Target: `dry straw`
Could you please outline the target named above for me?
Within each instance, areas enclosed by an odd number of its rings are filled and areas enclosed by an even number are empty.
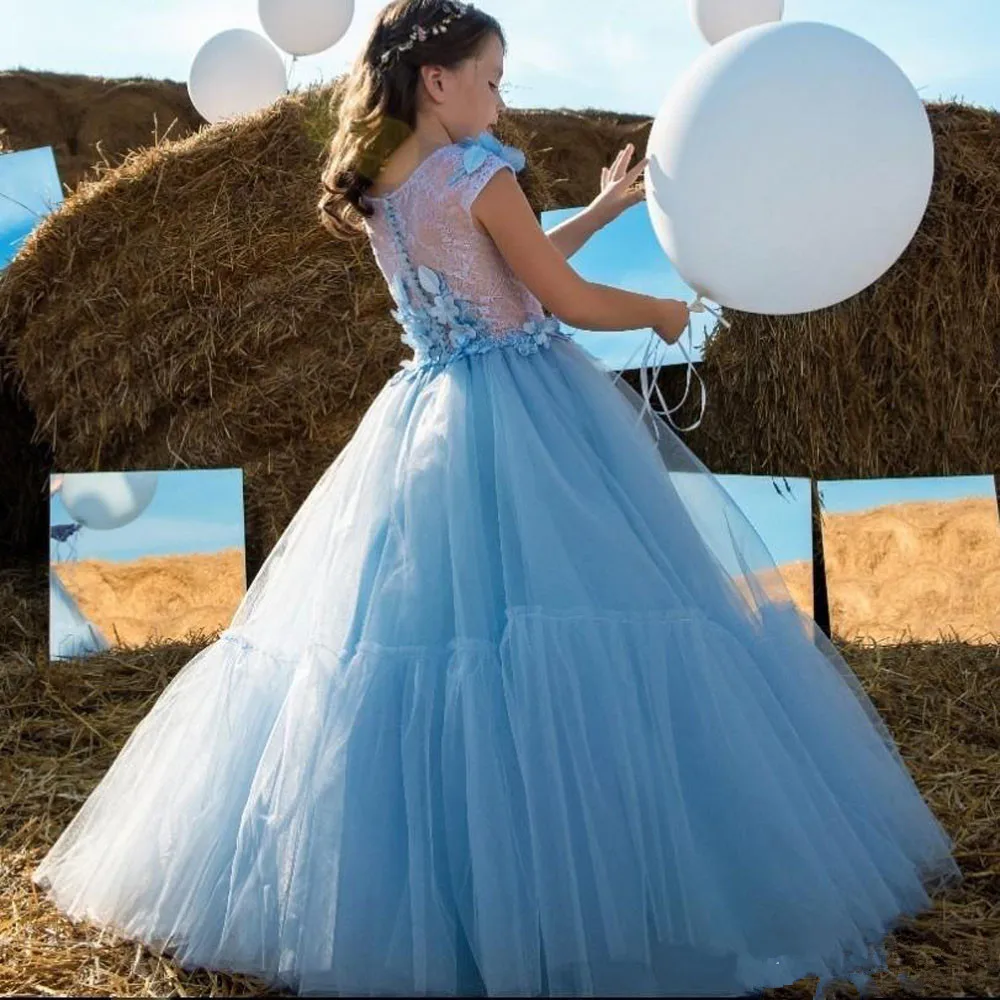
[[[169,961],[85,923],[74,924],[61,916],[30,883],[31,871],[104,773],[133,729],[176,673],[202,645],[203,641],[106,652],[82,660],[47,663],[46,626],[47,592],[44,566],[0,574],[0,773],[0,890],[7,905],[0,919],[0,991],[9,994],[148,996],[260,995],[263,987],[244,977],[176,969]],[[945,642],[892,647],[838,644],[892,730],[923,794],[954,840],[964,882],[935,899],[934,907],[895,930],[887,946],[891,975],[876,976],[877,995],[901,995],[897,973],[905,974],[917,994],[995,996],[1000,968],[1000,648]],[[803,980],[801,985],[766,992],[770,996],[807,1000],[816,981]]]
[[[338,243],[319,227],[315,211],[324,142],[337,112],[330,91],[309,89],[242,121],[140,149],[79,188],[44,222],[0,280],[0,409],[22,414],[5,448],[19,450],[6,534],[17,543],[39,535],[39,512],[48,444],[58,470],[242,466],[247,477],[248,561],[251,575],[404,354],[383,280],[364,240]],[[771,318],[726,312],[734,327],[710,334],[701,368],[710,396],[703,425],[685,439],[714,471],[826,478],[995,473],[1000,465],[1000,118],[991,110],[950,103],[928,105],[937,151],[935,186],[927,215],[910,248],[883,279],[843,305],[806,316]],[[528,151],[527,189],[536,210],[585,204],[596,194],[601,169],[627,140],[644,152],[650,119],[589,110],[581,112],[517,111],[504,116],[499,137]],[[660,374],[668,401],[681,400],[684,374],[678,367]],[[687,422],[698,402],[694,392],[674,420]],[[31,419],[37,419],[34,450],[23,441]]]
[[[365,240],[337,241],[320,227],[317,214],[323,146],[334,119],[327,95],[310,89],[249,118],[134,152],[118,167],[80,185],[62,207],[44,220],[0,279],[0,371],[6,370],[8,399],[22,393],[38,419],[37,438],[51,443],[58,470],[195,468],[241,466],[246,474],[248,561],[254,570],[319,476],[353,432],[362,413],[406,352],[390,314],[391,300]],[[535,206],[548,198],[542,169],[529,167],[522,180]],[[523,142],[515,124],[507,121],[498,136],[516,144]],[[29,505],[40,502],[33,487]]]
[[[48,468],[43,445],[27,447],[32,418],[40,441],[53,441],[58,469],[242,466],[246,472],[251,566],[271,545],[403,355],[386,291],[365,245],[332,242],[315,220],[323,139],[331,123],[325,95],[307,92],[256,116],[137,152],[77,191],[36,233],[0,282],[0,369],[8,375],[0,420],[21,404],[18,453],[30,470],[18,480],[20,511],[9,522],[22,532],[41,508],[36,490]],[[810,317],[770,322],[736,314],[732,331],[712,337],[702,367],[711,394],[706,423],[689,439],[710,466],[721,471],[878,475],[985,471],[998,465],[996,414],[976,412],[998,385],[996,268],[998,128],[996,113],[949,104],[929,106],[940,159],[932,206],[918,240],[893,272],[857,302]],[[115,995],[260,995],[264,990],[242,977],[182,971],[138,946],[65,921],[34,889],[28,876],[163,689],[205,640],[104,653],[79,661],[47,663],[47,594],[44,561],[0,574],[0,889],[7,904],[0,929],[0,987],[4,992]],[[889,941],[890,967],[922,995],[994,995],[1000,976],[1000,648],[945,641],[887,647],[838,643],[892,729],[923,793],[954,838],[966,880]],[[584,205],[595,193],[601,170],[627,140],[644,150],[649,119],[598,112],[525,111],[508,114],[499,135],[529,152],[528,191],[536,209]],[[901,995],[894,975],[876,979],[880,995]],[[768,992],[788,998],[812,995],[810,984]],[[677,399],[676,373],[666,372],[665,387]]]

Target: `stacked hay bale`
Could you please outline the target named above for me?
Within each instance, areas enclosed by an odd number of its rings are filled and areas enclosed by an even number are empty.
[[[10,378],[36,414],[39,436],[50,442],[59,471],[242,467],[246,477],[247,552],[250,577],[324,469],[347,441],[376,393],[406,353],[391,315],[391,299],[363,234],[351,241],[336,241],[319,225],[317,209],[324,144],[333,126],[335,109],[321,90],[291,95],[255,116],[131,153],[121,166],[79,186],[60,208],[42,221],[0,279],[0,325]],[[542,167],[531,165],[524,182],[534,205],[549,198]],[[508,121],[499,134],[507,142],[522,143],[516,124]]]
[[[929,206],[914,239],[894,266],[870,287],[838,306],[804,315],[773,317],[726,311],[732,330],[718,329],[707,343],[701,373],[711,385],[706,419],[688,442],[717,470],[808,476],[816,478],[867,478],[1000,473],[1000,112],[954,103],[928,105],[935,146],[935,176]],[[681,372],[672,372],[668,403],[683,395]],[[674,418],[680,423],[687,409]]]
[[[348,439],[374,396],[404,355],[387,290],[364,239],[336,242],[319,226],[315,212],[324,148],[337,112],[328,90],[306,90],[254,116],[134,152],[120,166],[84,183],[39,228],[0,281],[0,345],[36,418],[38,440],[50,444],[60,470],[242,466],[247,480],[248,566],[251,576],[319,475]],[[1000,468],[1000,248],[1000,115],[955,103],[928,106],[937,148],[937,172],[931,203],[917,237],[894,267],[872,287],[840,306],[807,315],[775,318],[726,313],[733,326],[710,334],[700,369],[710,396],[705,420],[685,440],[714,471],[835,477],[986,473]],[[498,134],[529,154],[525,185],[536,210],[586,204],[597,193],[601,169],[628,140],[644,152],[650,119],[599,112],[516,111],[506,115]],[[670,403],[682,396],[684,372],[678,367],[661,372],[661,385]],[[688,422],[698,399],[675,414],[677,423]]]
[[[160,138],[180,139],[199,127],[204,121],[191,104],[185,83],[139,77],[121,79],[20,69],[0,70],[0,131],[6,135],[4,149],[19,150],[51,146],[62,185],[70,193],[82,180],[114,167],[128,151],[155,144]]]

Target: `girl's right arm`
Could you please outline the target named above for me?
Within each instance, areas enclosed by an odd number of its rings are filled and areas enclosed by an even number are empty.
[[[524,193],[509,170],[498,170],[486,183],[472,202],[471,214],[487,232],[514,273],[550,313],[569,325],[582,330],[630,330],[651,327],[665,340],[672,342],[679,338],[687,323],[689,310],[684,302],[674,299],[659,298],[585,280],[568,263],[542,230]]]

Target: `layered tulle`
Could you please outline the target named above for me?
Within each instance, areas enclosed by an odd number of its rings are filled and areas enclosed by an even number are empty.
[[[503,348],[384,386],[348,444],[320,479],[255,578],[229,629],[178,673],[33,876],[62,909],[145,941],[184,965],[250,973],[304,993],[370,995],[716,995],[879,968],[879,943],[898,918],[928,905],[928,890],[959,879],[948,838],[920,796],[883,723],[835,648],[791,602],[766,548],[728,494],[666,424],[641,409],[643,400],[571,341],[558,339],[536,355]]]

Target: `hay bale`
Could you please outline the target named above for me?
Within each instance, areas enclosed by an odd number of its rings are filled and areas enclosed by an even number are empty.
[[[115,166],[118,159],[132,149],[151,144],[159,136],[178,138],[191,132],[202,120],[191,104],[184,83],[133,78],[123,80],[17,69],[0,71],[0,151],[9,152],[51,146],[64,193],[69,193],[88,174],[94,177]],[[0,558],[43,557],[48,553],[47,472],[52,464],[52,448],[44,436],[37,437],[34,414],[18,386],[12,359],[0,348],[0,460],[5,475],[0,478]]]
[[[259,987],[250,977],[179,970],[146,949],[98,933],[100,928],[64,919],[30,882],[30,874],[101,777],[136,726],[173,677],[204,644],[187,642],[155,644],[139,649],[113,649],[84,659],[48,662],[45,629],[47,605],[46,566],[42,563],[0,573],[0,721],[6,766],[0,769],[0,890],[9,902],[8,929],[20,947],[7,949],[4,969],[9,980],[65,995],[160,996],[179,992],[186,996],[259,996]],[[952,643],[915,643],[894,647],[837,643],[892,731],[923,795],[956,843],[956,856],[966,881],[934,900],[934,907],[898,928],[886,941],[890,972],[875,976],[876,995],[900,996],[896,974],[903,973],[928,996],[989,995],[1000,974],[996,945],[1000,935],[1000,798],[997,794],[997,769],[1000,762],[1000,648]],[[817,981],[812,978],[761,995],[787,1000],[811,998]]]
[[[247,476],[247,553],[251,576],[325,467],[347,441],[372,399],[407,352],[390,315],[391,299],[365,237],[334,241],[318,222],[321,159],[337,113],[324,90],[308,89],[236,124],[207,127],[191,136],[136,151],[97,180],[82,182],[62,206],[43,221],[0,279],[0,320],[6,352],[13,360],[15,390],[26,396],[61,471],[242,466]],[[530,164],[522,182],[533,205],[549,197],[544,171]],[[508,119],[498,131],[502,140],[523,143],[515,121]]]
[[[318,226],[314,213],[323,148],[336,113],[325,90],[287,97],[265,112],[132,153],[122,165],[84,184],[40,228],[0,280],[0,333],[15,361],[17,384],[37,415],[39,440],[49,442],[62,470],[243,466],[247,475],[248,559],[251,574],[325,466],[351,436],[357,421],[404,353],[388,295],[365,240],[336,243]],[[711,334],[700,369],[710,395],[704,423],[684,439],[707,465],[720,472],[841,477],[989,472],[1000,467],[996,395],[998,379],[998,114],[953,103],[928,106],[937,148],[937,172],[929,211],[911,247],[889,273],[849,303],[806,316],[767,318],[726,311],[734,327]],[[644,152],[651,120],[601,111],[524,110],[505,115],[499,136],[528,152],[527,188],[536,210],[585,204],[597,193],[601,169],[628,140]],[[684,371],[678,367],[661,372],[661,385],[671,403],[682,396]],[[674,418],[689,423],[697,395]]]
[[[5,133],[5,149],[15,151],[51,145],[61,183],[70,192],[83,179],[115,164],[131,150],[154,143],[157,137],[183,138],[204,122],[188,98],[186,84],[169,80],[154,80],[142,77],[120,79],[15,69],[0,71],[0,132]]]
[[[935,175],[928,210],[911,244],[888,272],[866,290],[837,306],[804,315],[772,317],[722,310],[732,329],[717,328],[707,341],[700,372],[709,390],[704,422],[685,439],[711,469],[728,472],[842,479],[1000,473],[1000,112],[951,102],[927,105],[935,142]],[[683,369],[666,370],[660,384],[670,406],[683,398]],[[673,419],[682,427],[697,417],[697,385]]]

